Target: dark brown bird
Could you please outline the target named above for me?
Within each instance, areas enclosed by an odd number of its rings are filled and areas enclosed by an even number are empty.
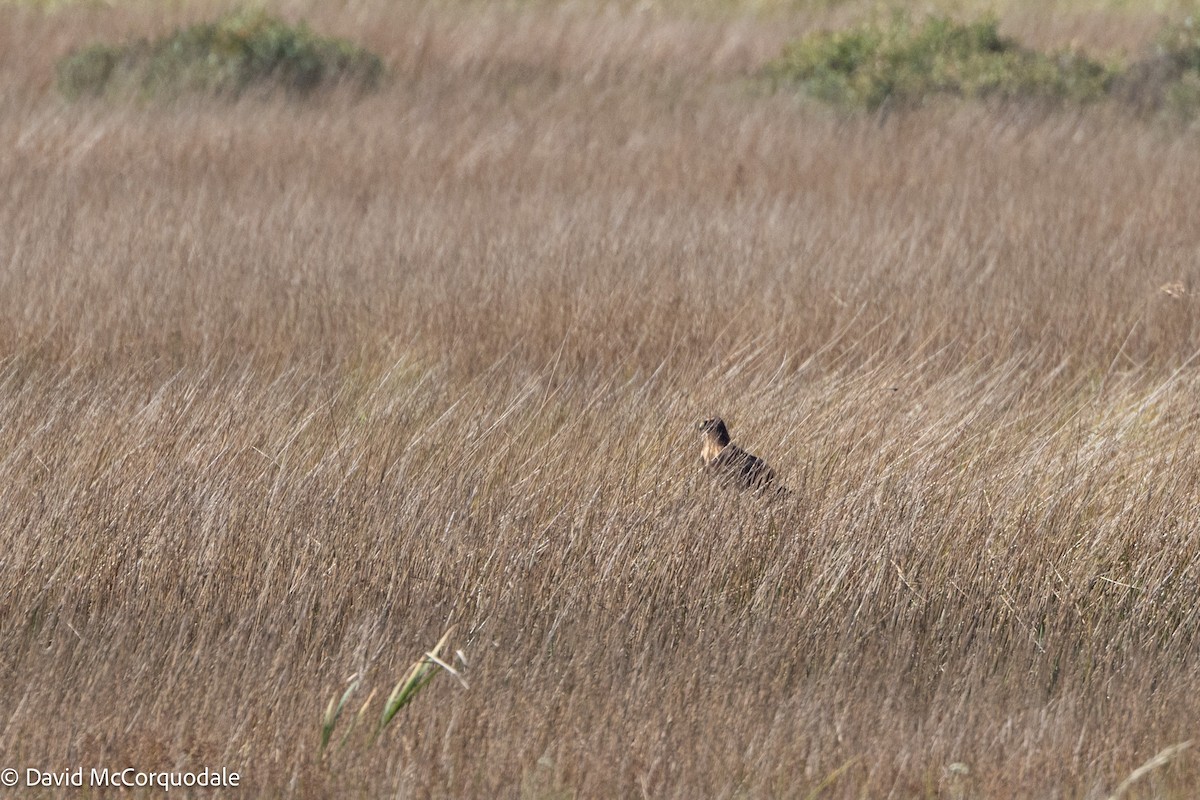
[[[702,421],[698,427],[702,441],[702,459],[705,471],[721,483],[742,490],[750,489],[760,494],[770,491],[787,492],[784,488],[778,485],[774,471],[761,459],[733,444],[725,422],[719,416]]]

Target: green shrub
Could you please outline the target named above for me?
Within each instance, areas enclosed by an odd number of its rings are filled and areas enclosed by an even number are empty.
[[[317,36],[303,22],[294,26],[257,9],[230,13],[213,22],[179,29],[167,37],[152,41],[142,40],[122,46],[96,44],[66,56],[57,66],[58,88],[68,97],[124,92],[154,96],[169,95],[195,91],[236,96],[252,86],[277,87],[302,96],[321,86],[344,83],[364,89],[375,88],[384,71],[380,57],[347,41]]]
[[[896,13],[884,22],[872,21],[844,31],[818,33],[789,44],[780,57],[769,64],[765,73],[775,86],[797,86],[818,99],[845,106],[875,108],[890,100],[912,105],[936,94],[969,97],[1036,98],[1059,101],[1086,102],[1104,97],[1118,73],[1115,67],[1069,52],[1046,54],[1031,50],[1000,34],[994,17],[964,24],[936,15],[916,24],[906,14]]]
[[[1200,114],[1200,32],[1191,16],[1181,23],[1167,25],[1158,36],[1150,53],[1132,65],[1120,81],[1116,94],[1124,102],[1142,112],[1165,112],[1172,116],[1191,120]]]

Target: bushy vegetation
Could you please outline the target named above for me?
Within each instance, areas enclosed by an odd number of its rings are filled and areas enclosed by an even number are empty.
[[[1192,16],[1183,21],[1166,26],[1158,36],[1148,55],[1130,66],[1118,84],[1117,95],[1125,103],[1145,112],[1164,112],[1187,119],[1194,118],[1200,111],[1200,33]]]
[[[1000,34],[995,17],[963,23],[944,16],[930,16],[918,22],[902,11],[843,30],[819,32],[790,43],[764,70],[774,87],[795,86],[814,98],[844,107],[876,109],[888,102],[912,106],[937,96],[975,98],[1036,99],[1079,104],[1111,98],[1138,113],[1167,113],[1190,120],[1200,114],[1200,33],[1192,17],[1164,28],[1147,54],[1127,65],[1095,58],[1081,51],[1040,52]]]
[[[919,23],[898,12],[883,21],[873,20],[843,31],[817,33],[788,45],[782,55],[768,66],[768,75],[778,84],[797,84],[814,97],[841,105],[875,108],[889,100],[913,103],[933,95],[945,94],[969,97],[1039,98],[1085,102],[1104,97],[1118,72],[1114,66],[1074,52],[1046,54],[1022,46],[1012,39],[1000,35],[994,17],[963,24],[942,16],[932,16]]]
[[[65,57],[58,65],[58,88],[70,98],[114,92],[162,96],[194,91],[236,95],[253,86],[278,87],[303,96],[318,87],[344,83],[366,89],[376,86],[384,70],[381,59],[349,41],[316,35],[302,22],[294,26],[261,10],[231,12],[212,23],[203,23],[176,30],[172,35],[153,41],[142,40],[123,45],[95,44]]]

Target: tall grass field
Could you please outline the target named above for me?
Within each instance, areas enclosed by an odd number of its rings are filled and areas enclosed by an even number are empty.
[[[163,3],[0,3],[0,767],[19,770],[5,797],[506,798],[915,798],[1194,799],[1200,791],[1200,637],[1200,126],[1112,99],[1076,104],[940,95],[928,101],[847,109],[762,77],[794,41],[879,17],[875,3],[281,0],[266,7],[277,18],[379,55],[371,89],[335,84],[299,94],[265,84],[236,92],[64,94],[55,80],[61,60],[98,43],[155,42],[238,9],[216,0]],[[1185,4],[932,4],[967,20],[994,9],[1000,33],[1028,48],[1129,64],[1151,51],[1163,25],[1184,23]],[[724,417],[737,444],[766,460],[790,493],[773,499],[723,489],[702,471],[697,422]],[[156,772],[238,771],[238,788],[28,787],[27,775],[97,769]]]

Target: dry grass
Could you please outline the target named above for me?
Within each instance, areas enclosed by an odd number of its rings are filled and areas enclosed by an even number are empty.
[[[375,97],[304,106],[263,99],[153,107],[64,104],[50,89],[54,58],[94,37],[149,33],[214,12],[216,5],[167,12],[89,6],[49,16],[17,6],[0,14],[0,430],[0,766],[241,769],[253,795],[455,797],[1104,797],[1156,754],[1196,736],[1200,710],[1198,315],[1200,160],[1195,134],[1145,125],[1103,109],[1063,115],[974,106],[847,120],[747,89],[742,77],[821,16],[598,10],[586,5],[358,4],[307,10],[316,29],[364,41],[394,65],[395,79]],[[471,688],[435,679],[379,738],[319,752],[323,712],[355,673],[375,705],[452,623]],[[716,410],[732,419],[734,439],[771,462],[796,495],[771,506],[705,484],[690,426]],[[1181,750],[1122,789],[1127,797],[1192,797],[1200,783],[1200,760]],[[1130,26],[1115,16],[1103,34],[1117,40]]]

